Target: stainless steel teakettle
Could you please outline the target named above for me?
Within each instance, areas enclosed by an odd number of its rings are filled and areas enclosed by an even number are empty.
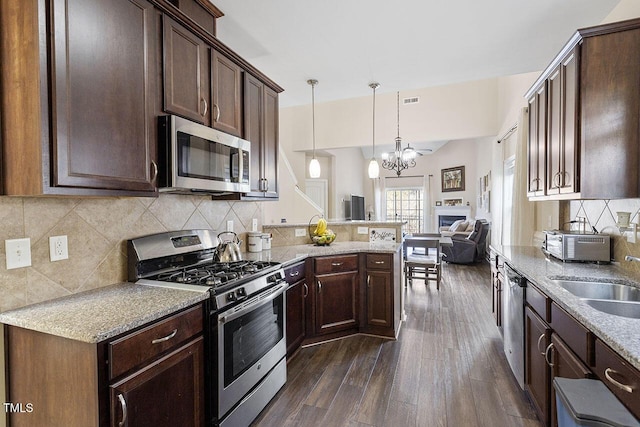
[[[229,262],[238,261],[242,259],[240,247],[241,243],[236,233],[231,231],[225,231],[218,234],[219,243],[217,247],[215,252],[216,258],[219,262]],[[233,236],[231,240],[224,240],[219,237],[226,234]]]

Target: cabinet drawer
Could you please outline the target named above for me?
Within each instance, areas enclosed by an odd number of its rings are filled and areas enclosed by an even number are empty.
[[[352,255],[320,257],[315,259],[315,274],[325,274],[350,271],[358,270],[358,254]]]
[[[366,254],[366,269],[392,270],[392,255],[388,254]]]
[[[529,281],[526,290],[526,303],[543,319],[548,322],[550,321],[548,308],[550,303],[550,299],[534,286]]]
[[[572,316],[567,313],[554,302],[551,305],[551,323],[552,328],[562,339],[567,345],[581,360],[585,364],[590,365],[591,358],[590,355],[590,332],[576,320]]]
[[[199,305],[186,311],[179,313],[164,320],[150,325],[141,330],[108,343],[109,355],[110,377],[112,379],[136,367],[170,349],[201,332],[203,328],[203,306]]]
[[[595,367],[596,373],[600,380],[604,382],[608,387],[636,417],[640,417],[640,400],[637,395],[640,393],[640,372],[619,356],[605,344],[598,340],[595,341]]]
[[[306,263],[303,262],[290,266],[284,269],[285,279],[287,283],[292,284],[304,279],[305,273],[305,264]]]

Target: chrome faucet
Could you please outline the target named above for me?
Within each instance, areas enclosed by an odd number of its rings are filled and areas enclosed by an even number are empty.
[[[635,257],[630,255],[626,255],[628,256],[625,256],[625,261],[631,261],[640,262],[640,258],[639,257]]]

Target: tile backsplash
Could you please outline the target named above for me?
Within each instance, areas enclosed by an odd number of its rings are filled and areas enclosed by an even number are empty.
[[[630,231],[620,230],[617,225],[617,212],[630,212],[630,223],[640,224],[640,199],[620,199],[618,200],[578,200],[569,202],[569,219],[574,220],[580,217],[586,218],[588,231],[593,226],[599,232],[610,234],[613,240],[613,247],[614,261],[619,262],[622,268],[640,276],[640,263],[623,261],[626,255],[640,256],[640,234],[636,243],[627,242],[627,238]],[[566,230],[570,225],[576,229],[578,224],[566,224]]]
[[[143,235],[179,229],[206,228],[223,231],[228,220],[234,220],[234,229],[246,243],[245,232],[251,230],[252,219],[257,217],[260,229],[262,224],[262,204],[257,202],[237,202],[217,201],[205,196],[191,196],[162,194],[157,198],[88,198],[0,197],[0,296],[0,312],[42,301],[127,280],[126,240]],[[7,270],[4,240],[24,237],[31,238],[32,267]],[[49,236],[68,235],[69,259],[55,262],[49,260]]]

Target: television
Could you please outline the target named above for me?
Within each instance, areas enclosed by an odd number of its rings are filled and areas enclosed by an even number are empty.
[[[365,201],[364,196],[360,196],[351,194],[349,199],[344,200],[345,206],[345,220],[365,220]]]

